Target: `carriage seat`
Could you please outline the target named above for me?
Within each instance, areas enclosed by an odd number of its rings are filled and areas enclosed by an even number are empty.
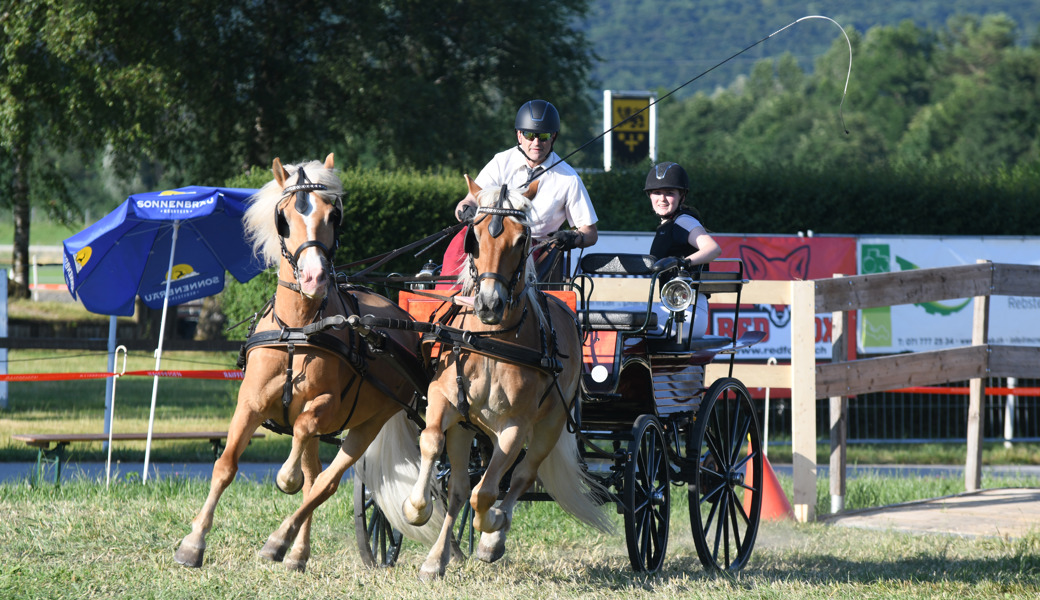
[[[656,258],[650,255],[597,253],[590,253],[582,257],[580,265],[582,272],[592,275],[626,275],[630,276],[641,275],[651,275]]]
[[[592,253],[583,256],[580,263],[581,271],[590,275],[625,276],[648,276],[653,274],[652,268],[656,259],[651,255],[628,254]],[[648,320],[647,309],[635,310],[589,309],[588,313],[590,329],[597,330],[637,331],[644,329],[654,329],[657,325],[657,315],[651,311]]]
[[[589,327],[594,330],[610,330],[633,331],[644,329],[654,329],[657,325],[657,314],[651,311],[648,316],[646,311],[629,311],[598,309],[589,309],[588,314]]]

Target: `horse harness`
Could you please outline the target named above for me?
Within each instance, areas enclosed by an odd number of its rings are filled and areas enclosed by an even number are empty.
[[[308,240],[299,245],[294,253],[289,253],[284,240],[290,235],[290,229],[289,222],[282,209],[280,201],[275,207],[275,221],[282,255],[289,263],[293,270],[295,281],[290,283],[279,279],[279,284],[297,292],[302,292],[299,283],[299,258],[303,251],[311,247],[316,247],[330,266],[334,263],[334,252],[338,246],[338,229],[342,220],[342,208],[336,205],[331,216],[333,223],[333,247],[329,248],[319,240]],[[285,187],[282,193],[282,201],[295,194],[294,209],[303,216],[309,213],[308,195],[314,191],[324,191],[328,189],[326,185],[310,181],[303,167],[299,167],[297,184]]]
[[[511,277],[507,278],[496,272],[477,273],[475,261],[469,260],[470,273],[477,288],[484,279],[491,279],[500,283],[506,288],[509,299],[508,306],[512,307],[523,293],[523,288],[518,295],[513,293],[523,276],[525,262],[530,251],[531,231],[529,225],[523,225],[524,251]],[[523,223],[527,216],[524,211],[503,206],[508,193],[507,186],[503,184],[496,206],[481,207],[477,209],[477,215],[486,215],[480,219],[492,218],[487,229],[492,238],[497,238],[505,231],[502,223],[505,217],[512,217]],[[464,242],[464,251],[472,257],[479,256],[479,244],[472,225],[468,230]]]

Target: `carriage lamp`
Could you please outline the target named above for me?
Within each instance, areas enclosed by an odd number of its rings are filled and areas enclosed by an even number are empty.
[[[693,304],[695,294],[693,290],[689,279],[681,276],[668,281],[663,287],[661,293],[661,300],[666,309],[675,313],[682,313]]]
[[[415,278],[423,280],[432,280],[436,275],[436,270],[438,265],[429,260],[416,275]],[[410,285],[411,289],[416,290],[427,290],[435,288],[432,282],[423,282],[421,283],[414,283]]]

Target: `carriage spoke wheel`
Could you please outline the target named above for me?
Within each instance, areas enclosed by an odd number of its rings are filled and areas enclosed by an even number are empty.
[[[689,488],[689,507],[694,541],[702,564],[710,571],[736,572],[745,566],[750,557],[757,533],[761,513],[763,475],[760,435],[753,403],[745,386],[735,378],[721,378],[710,387],[701,403],[695,424],[687,441],[688,451],[697,464],[695,476]],[[746,475],[749,465],[752,471],[752,480],[747,480]]]
[[[374,497],[356,474],[354,480],[354,507],[355,531],[362,561],[369,568],[387,568],[395,565],[403,541],[402,534],[394,529],[376,503]]]
[[[625,470],[623,501],[625,505],[624,521],[629,558],[634,570],[638,572],[657,572],[663,564],[667,548],[670,506],[669,471],[667,460],[667,448],[660,423],[651,415],[640,415],[633,427],[633,438],[629,444],[629,458]]]

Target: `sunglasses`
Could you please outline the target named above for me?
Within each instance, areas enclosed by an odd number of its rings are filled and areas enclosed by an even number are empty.
[[[553,133],[538,133],[534,132],[522,131],[521,133],[525,139],[531,141],[537,138],[542,141],[548,141],[552,137]]]

